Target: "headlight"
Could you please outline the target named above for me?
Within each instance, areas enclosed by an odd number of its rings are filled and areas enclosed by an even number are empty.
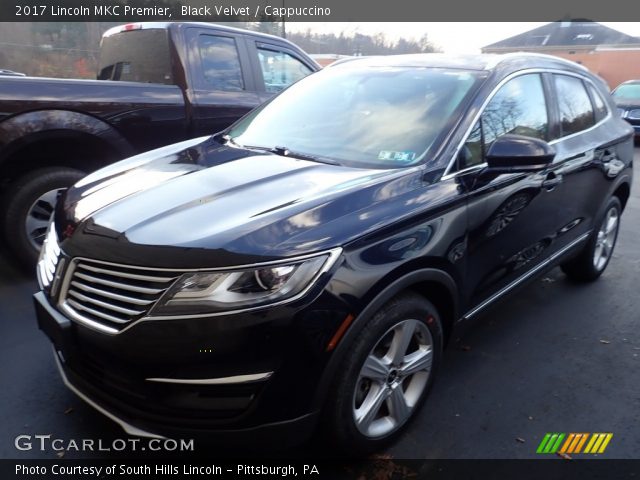
[[[152,316],[164,316],[201,315],[220,313],[230,313],[240,310],[248,310],[293,300],[305,294],[322,274],[331,268],[339,256],[341,248],[314,257],[245,269],[212,271],[208,272],[193,272],[182,275],[170,289],[165,293],[151,313]]]
[[[639,120],[640,118],[640,109],[632,109],[628,111],[626,118],[634,120]]]

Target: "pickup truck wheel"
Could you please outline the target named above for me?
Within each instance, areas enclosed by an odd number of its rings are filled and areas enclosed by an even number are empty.
[[[602,216],[591,234],[588,242],[582,252],[577,256],[561,265],[562,271],[572,280],[579,282],[590,282],[596,280],[603,273],[612,257],[617,238],[620,222],[620,217],[622,210],[620,200],[615,196],[610,199],[603,216]]]
[[[14,257],[27,268],[31,268],[35,265],[49,221],[59,194],[85,176],[84,172],[74,169],[62,167],[53,167],[36,170],[18,179],[6,193],[4,202],[5,212],[3,221],[6,243]]]
[[[379,310],[348,347],[348,355],[337,374],[327,406],[327,432],[341,450],[353,454],[365,454],[379,449],[395,438],[404,429],[423,403],[432,384],[442,356],[443,334],[439,315],[432,303],[416,293],[405,293],[393,298]]]

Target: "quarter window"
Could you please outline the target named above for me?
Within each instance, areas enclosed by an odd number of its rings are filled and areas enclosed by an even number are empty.
[[[608,113],[608,110],[601,95],[599,93],[592,85],[588,85],[588,88],[591,94],[593,100],[593,104],[596,117],[596,121],[599,121],[606,117]]]
[[[572,134],[585,130],[595,124],[594,113],[589,97],[583,83],[579,78],[565,75],[554,75],[554,79],[557,93],[560,116],[562,136],[566,136]]]
[[[215,90],[228,91],[239,91],[244,90],[244,85],[238,51],[236,46],[235,39],[227,37],[208,35],[201,35],[198,41],[198,45],[201,61],[203,74],[205,82]]]
[[[304,77],[311,73],[311,69],[288,53],[264,48],[258,48],[258,57],[262,72],[266,92],[271,93],[277,93]]]

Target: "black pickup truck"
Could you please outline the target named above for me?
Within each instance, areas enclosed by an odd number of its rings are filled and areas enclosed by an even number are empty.
[[[111,29],[102,38],[97,80],[79,80],[0,76],[0,178],[2,227],[7,245],[14,257],[29,266],[35,263],[57,195],[89,172],[131,155],[190,138],[211,134],[221,130],[295,81],[319,69],[319,65],[292,43],[278,37],[212,24],[175,22],[131,24]]]

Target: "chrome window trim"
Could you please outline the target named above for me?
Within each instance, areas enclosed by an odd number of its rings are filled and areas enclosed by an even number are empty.
[[[550,68],[533,68],[531,69],[519,70],[508,75],[497,84],[489,94],[482,104],[478,112],[464,134],[446,168],[440,180],[446,180],[468,172],[473,169],[480,169],[488,167],[486,162],[457,171],[451,171],[455,166],[456,161],[460,151],[466,142],[474,127],[484,112],[488,104],[502,87],[511,80],[520,76],[531,74],[542,74],[546,73],[566,75],[576,77],[591,84],[599,95],[600,93],[596,85],[591,79],[580,73]],[[612,114],[608,102],[602,99],[607,111],[607,115],[598,122],[587,129],[549,141],[549,145],[553,145],[557,143],[561,140],[565,140],[581,134],[586,133],[599,126],[611,118]]]
[[[269,379],[273,375],[272,371],[254,374],[236,375],[236,376],[202,379],[186,379],[164,378],[146,378],[146,381],[164,383],[194,385],[219,385],[242,384],[260,381]]]
[[[105,334],[114,335],[120,334],[142,322],[168,320],[183,320],[216,317],[250,312],[282,305],[296,301],[305,296],[323,274],[327,273],[335,264],[342,254],[342,247],[270,262],[261,262],[252,264],[213,268],[185,269],[176,269],[149,267],[135,266],[97,260],[84,257],[76,257],[71,260],[65,276],[58,302],[58,309],[64,313],[71,319],[87,327]],[[83,261],[93,262],[116,267],[135,269],[185,273],[202,272],[211,272],[253,269],[268,266],[293,263],[328,254],[327,260],[305,288],[295,296],[261,306],[249,307],[222,312],[201,313],[184,315],[152,315],[155,304],[144,317],[128,323],[125,327],[119,330],[87,318],[67,306],[67,292],[77,263]],[[158,302],[163,298],[159,297]]]
[[[472,317],[499,298],[506,294],[514,288],[540,271],[569,251],[583,242],[586,241],[591,233],[591,229],[562,248],[544,261],[532,268],[491,296],[473,308],[461,317],[460,320],[468,319]]]

